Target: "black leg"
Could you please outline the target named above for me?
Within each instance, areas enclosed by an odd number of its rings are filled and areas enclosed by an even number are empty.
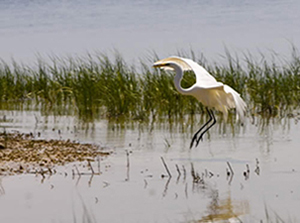
[[[214,118],[215,121],[214,116],[211,115],[211,113],[207,107],[206,109],[210,117],[210,119],[196,132],[193,137],[190,145],[190,150],[193,146],[195,140],[196,142],[196,146],[198,145],[199,141],[199,139],[197,139],[197,135],[210,123]],[[200,137],[202,138],[203,133],[202,135],[201,133]],[[208,129],[205,131],[206,132]]]
[[[203,136],[214,124],[215,126],[216,121],[215,117],[212,111],[210,111],[210,114],[209,112],[211,118],[213,119],[213,123],[206,128],[201,134],[197,140],[196,143],[196,147],[197,147],[201,139],[202,140],[203,140]]]

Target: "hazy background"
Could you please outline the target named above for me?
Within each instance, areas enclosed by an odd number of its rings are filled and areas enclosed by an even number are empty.
[[[89,0],[85,1],[73,0],[5,0],[0,2],[0,57],[5,60],[10,60],[11,57],[24,62],[31,61],[39,54],[45,56],[54,54],[59,56],[74,55],[81,55],[90,52],[99,51],[110,55],[115,50],[120,52],[128,62],[148,55],[153,51],[157,52],[159,56],[163,57],[181,51],[187,51],[191,48],[198,54],[203,53],[206,57],[215,61],[220,59],[219,54],[224,54],[224,45],[232,52],[245,52],[249,50],[252,54],[275,52],[283,56],[290,55],[292,42],[297,48],[300,44],[300,20],[299,15],[300,1],[294,0],[287,0],[283,1],[277,0],[203,0],[199,1],[193,0],[180,1],[120,0],[105,1]]]

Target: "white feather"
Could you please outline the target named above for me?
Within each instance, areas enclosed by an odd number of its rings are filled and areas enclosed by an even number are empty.
[[[225,118],[227,117],[228,109],[232,108],[236,108],[237,118],[243,121],[246,108],[246,104],[237,92],[229,86],[217,81],[208,71],[197,63],[189,59],[173,56],[158,61],[154,63],[154,67],[160,67],[165,70],[173,70],[177,73],[174,79],[175,86],[180,93],[193,96],[199,100],[202,104],[208,107],[217,109],[223,113]],[[188,70],[193,71],[196,77],[196,83],[191,87],[187,89],[183,89],[180,84],[183,76],[183,72]]]

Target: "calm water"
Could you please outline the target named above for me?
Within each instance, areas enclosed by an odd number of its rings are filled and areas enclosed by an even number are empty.
[[[210,139],[206,138],[197,149],[189,149],[191,134],[187,131],[182,132],[179,127],[170,129],[168,125],[156,126],[152,132],[147,126],[129,126],[125,129],[120,129],[104,120],[96,123],[88,128],[82,125],[72,117],[46,117],[38,112],[1,112],[0,116],[6,115],[6,121],[1,121],[1,127],[9,131],[17,130],[36,133],[41,131],[41,136],[47,139],[54,138],[73,139],[85,142],[91,142],[105,146],[115,153],[100,162],[101,176],[93,176],[72,177],[73,164],[57,168],[58,173],[43,180],[41,176],[27,175],[0,178],[0,222],[7,222],[83,222],[83,216],[91,217],[97,222],[185,222],[198,221],[213,217],[217,219],[236,216],[243,222],[258,222],[266,219],[266,207],[271,220],[275,220],[277,215],[284,220],[295,219],[295,223],[300,219],[299,210],[300,203],[299,152],[299,125],[294,119],[280,120],[273,120],[264,129],[258,119],[253,125],[248,119],[245,126],[234,134],[220,134],[218,125],[210,131]],[[193,184],[191,173],[191,164],[205,182]],[[172,175],[171,179],[160,177],[166,173],[160,157],[164,157]],[[228,178],[226,172],[228,161],[234,171],[233,179]],[[77,165],[82,172],[90,173],[87,167]],[[126,151],[131,151],[129,158],[130,167],[127,167]],[[245,178],[244,173],[249,165],[249,178]],[[181,176],[177,173],[176,164],[180,168]],[[254,172],[258,165],[259,173]],[[93,168],[97,170],[97,162]],[[196,125],[192,131],[196,131]],[[61,130],[60,136],[57,130]]]
[[[81,55],[90,52],[98,51],[110,54],[116,48],[126,59],[136,61],[141,57],[149,56],[154,49],[161,58],[180,51],[187,51],[191,48],[198,54],[202,53],[211,60],[216,61],[221,61],[220,54],[224,54],[224,46],[228,47],[231,52],[244,52],[248,50],[254,54],[276,52],[283,57],[291,52],[291,42],[299,49],[300,41],[300,2],[296,0],[248,0],[243,1],[233,0],[225,1],[221,0],[201,1],[188,0],[182,1],[122,1],[118,0],[112,1],[98,1],[94,0],[82,1],[73,0],[27,1],[16,0],[12,1],[5,0],[0,2],[0,46],[1,52],[0,57],[8,60],[12,57],[26,61],[32,61],[38,53],[44,56],[53,54],[62,56],[69,55]]]
[[[69,138],[85,142],[92,142],[105,146],[114,151],[113,155],[102,161],[101,166],[102,175],[92,177],[88,176],[72,178],[73,164],[59,168],[59,173],[42,181],[40,176],[26,175],[0,178],[0,222],[84,222],[81,217],[88,216],[99,222],[185,222],[203,220],[209,216],[216,216],[226,213],[233,213],[244,222],[258,222],[266,217],[265,205],[272,219],[277,215],[285,220],[292,219],[296,222],[300,219],[299,209],[300,203],[299,126],[293,119],[276,121],[262,130],[260,123],[252,124],[249,119],[244,128],[234,134],[220,134],[218,126],[211,130],[211,139],[205,139],[197,149],[188,150],[191,134],[188,130],[183,132],[179,128],[171,129],[167,126],[156,127],[152,132],[146,126],[138,126],[119,129],[104,120],[89,126],[82,125],[73,117],[45,117],[39,112],[12,112],[1,111],[0,116],[6,115],[6,121],[1,120],[0,127],[8,131],[41,132],[44,138]],[[0,1],[0,57],[8,61],[12,57],[27,62],[32,62],[38,52],[43,56],[52,55],[83,55],[88,51],[98,51],[110,54],[116,48],[128,61],[136,61],[141,57],[145,57],[154,50],[162,57],[173,54],[178,50],[188,51],[191,47],[197,54],[201,53],[215,61],[221,60],[220,54],[224,53],[224,45],[234,52],[249,50],[254,53],[275,51],[282,56],[290,54],[290,41],[299,49],[300,41],[300,20],[299,16],[300,2],[295,0],[280,1],[272,0],[256,1],[219,0],[202,1],[83,1],[56,0],[50,1],[6,1]],[[204,179],[204,184],[192,184],[191,164]],[[166,173],[160,158],[165,159],[173,176],[169,182],[167,178],[162,179],[161,174]],[[236,173],[232,179],[228,179],[226,171],[228,161]],[[130,167],[127,168],[126,150],[133,151],[130,155]],[[250,177],[246,179],[243,174],[249,164]],[[259,161],[260,175],[255,173],[257,159]],[[180,167],[181,175],[179,179],[175,164]],[[187,170],[186,179],[183,175],[183,168]],[[83,165],[80,171],[89,171]],[[209,177],[209,170],[214,175]],[[196,130],[196,124],[191,132]],[[58,130],[63,131],[60,136]]]

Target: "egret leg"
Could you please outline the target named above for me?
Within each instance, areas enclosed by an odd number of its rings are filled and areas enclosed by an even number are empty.
[[[206,108],[207,111],[210,117],[210,119],[195,133],[193,137],[190,145],[190,150],[193,146],[195,140],[196,142],[196,146],[197,146],[200,140],[198,139],[201,137],[202,139],[203,133],[201,134],[199,138],[197,136],[214,118],[214,116],[213,116],[208,108]],[[208,130],[207,128],[205,132]]]
[[[197,140],[196,143],[196,147],[197,147],[201,139],[202,140],[203,140],[203,136],[212,126],[216,124],[216,120],[212,110],[209,114],[210,116],[213,121],[213,123],[206,128],[201,134]]]

